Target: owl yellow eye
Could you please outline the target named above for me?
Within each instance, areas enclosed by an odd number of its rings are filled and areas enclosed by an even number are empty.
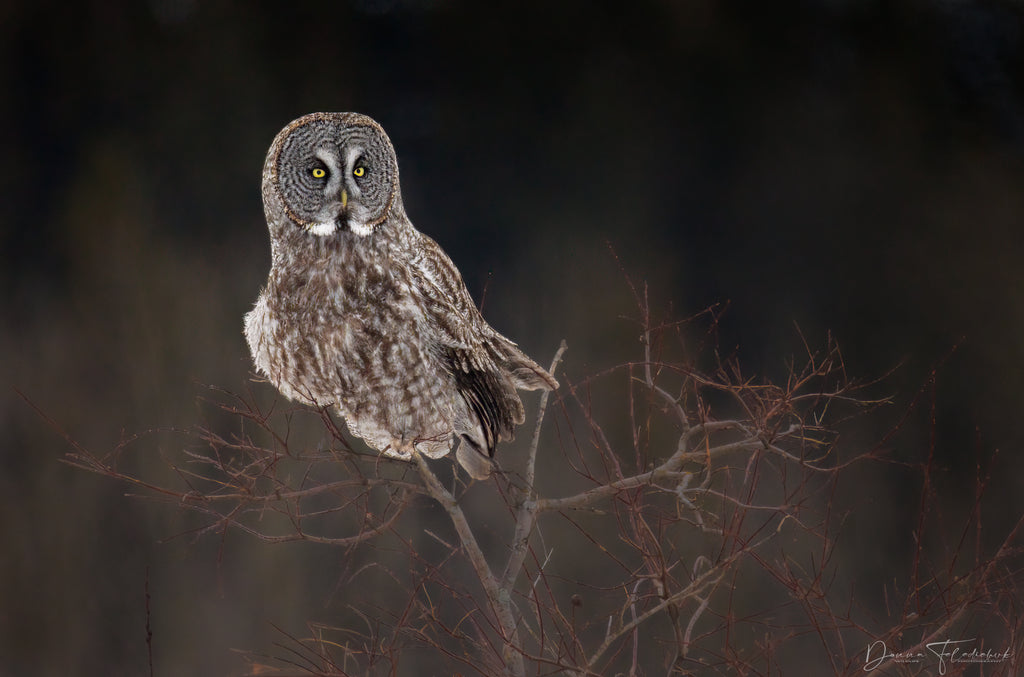
[[[324,178],[326,175],[326,171],[322,168],[317,167],[312,170],[312,176],[315,178]]]
[[[357,177],[361,177],[365,175],[365,168],[362,166],[358,166],[353,169],[353,175]]]

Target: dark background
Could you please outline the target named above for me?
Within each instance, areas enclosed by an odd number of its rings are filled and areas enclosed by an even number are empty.
[[[271,624],[299,630],[306,619],[329,616],[322,597],[342,553],[303,544],[269,547],[243,537],[163,540],[183,530],[180,510],[123,496],[130,487],[58,463],[69,447],[18,395],[19,390],[83,445],[100,453],[139,431],[196,422],[201,384],[244,389],[250,363],[240,326],[268,272],[269,250],[259,191],[263,157],[275,133],[291,119],[314,110],[356,110],[380,120],[397,148],[408,215],[450,253],[491,322],[545,364],[563,336],[569,342],[567,373],[582,375],[638,356],[629,292],[609,243],[634,279],[648,281],[657,304],[686,316],[714,302],[730,302],[721,338],[753,373],[778,377],[800,344],[794,323],[815,343],[833,331],[853,375],[872,378],[900,364],[882,388],[905,405],[953,347],[939,374],[937,454],[951,477],[950,506],[968,493],[976,450],[1001,450],[988,514],[994,540],[1020,515],[1024,291],[1024,11],[1018,3],[911,1],[750,2],[651,0],[629,3],[382,0],[289,3],[152,0],[129,3],[33,1],[0,6],[0,249],[2,256],[0,399],[0,675],[138,675],[146,672],[145,587],[148,576],[157,674],[229,675],[242,665],[234,649],[260,649],[278,638]],[[915,486],[866,486],[866,500],[885,521],[874,528],[880,543],[906,541],[901,514],[916,502]],[[896,405],[865,420],[864,438],[882,432],[901,409]],[[169,442],[153,441],[129,461],[143,471]],[[924,452],[928,435],[904,437],[908,458]]]

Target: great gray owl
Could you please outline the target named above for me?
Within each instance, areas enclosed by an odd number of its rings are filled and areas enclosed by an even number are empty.
[[[391,142],[380,125],[370,118],[356,113],[312,113],[290,123],[274,139],[264,164],[262,194],[271,243],[272,263],[269,278],[254,307],[245,317],[245,334],[256,366],[286,397],[311,405],[334,405],[352,433],[389,456],[410,460],[413,450],[433,458],[444,456],[460,440],[456,457],[469,474],[479,479],[489,476],[496,442],[512,437],[514,427],[524,421],[524,409],[516,389],[557,389],[554,378],[482,319],[452,261],[435,242],[415,229],[406,215],[401,198],[397,160]]]

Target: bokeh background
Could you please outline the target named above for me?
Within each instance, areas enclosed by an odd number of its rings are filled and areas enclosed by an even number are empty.
[[[263,157],[273,136],[287,121],[313,110],[356,110],[380,120],[398,149],[406,207],[414,223],[449,251],[492,323],[546,363],[563,337],[569,342],[567,373],[582,375],[638,356],[633,305],[619,263],[682,317],[718,301],[730,303],[721,335],[752,373],[777,377],[800,347],[795,325],[814,342],[830,330],[840,341],[850,374],[871,378],[899,365],[882,389],[906,404],[940,361],[937,454],[952,478],[949,501],[968,494],[977,450],[1001,450],[990,494],[993,539],[1023,511],[1020,413],[1024,398],[1024,10],[1019,3],[925,0],[764,2],[673,0],[484,3],[471,0],[363,0],[301,3],[176,0],[7,1],[0,8],[0,276],[0,675],[135,675],[147,672],[145,591],[148,580],[157,674],[233,674],[243,665],[233,649],[259,649],[280,638],[271,624],[293,629],[326,613],[323,590],[343,553],[301,544],[269,547],[244,538],[169,539],[184,528],[179,510],[126,497],[127,486],[61,464],[69,445],[21,399],[21,392],[85,447],[101,453],[141,430],[194,424],[203,383],[241,391],[251,375],[240,323],[265,278],[270,260],[259,189]],[[901,543],[916,489],[887,483],[865,489],[879,542]],[[901,409],[898,404],[865,420],[864,439],[883,431]],[[156,441],[133,457],[141,470],[162,451]],[[910,457],[929,444],[925,434],[903,438]]]

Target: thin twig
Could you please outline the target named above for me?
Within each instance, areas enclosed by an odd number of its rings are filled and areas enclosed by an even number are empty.
[[[507,594],[511,591],[525,560],[530,536],[533,532],[537,514],[536,493],[534,485],[536,457],[539,445],[540,434],[546,411],[550,391],[544,391],[541,395],[535,426],[527,459],[525,474],[525,485],[520,495],[520,503],[516,516],[516,526],[507,563],[501,578],[500,586]],[[567,347],[566,343],[563,339],[552,361],[549,373],[554,374]]]
[[[526,487],[524,491],[534,493],[535,468],[541,430],[549,397],[551,392],[545,389],[541,394],[535,425],[527,458],[527,462],[524,476]],[[551,363],[549,372],[553,377],[567,347],[566,341],[562,340]]]
[[[572,496],[558,498],[538,499],[537,504],[537,511],[560,511],[585,507],[623,491],[651,485],[660,480],[679,478],[678,473],[683,464],[689,461],[698,462],[710,457],[715,457],[740,451],[751,451],[763,448],[763,444],[757,439],[748,439],[737,442],[716,446],[704,451],[687,452],[682,440],[676,453],[658,467],[650,471],[634,475],[608,484],[604,484]]]
[[[447,513],[460,539],[461,544],[483,587],[490,606],[498,620],[502,635],[503,650],[502,657],[508,674],[518,677],[525,677],[525,666],[521,651],[517,645],[517,630],[510,596],[503,593],[498,581],[491,570],[461,507],[451,493],[443,487],[420,453],[411,454],[418,467],[422,478],[431,496]]]

